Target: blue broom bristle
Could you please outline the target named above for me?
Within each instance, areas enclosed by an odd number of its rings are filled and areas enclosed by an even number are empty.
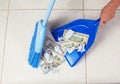
[[[34,53],[36,52],[32,51],[29,53],[29,56],[28,61],[31,66],[34,59]]]
[[[36,53],[35,50],[35,44],[37,33],[38,23],[37,21],[35,28],[34,34],[31,41],[29,52],[29,56],[28,61],[31,66],[35,68],[37,68],[39,65],[40,57],[40,53]]]
[[[35,28],[34,34],[31,41],[30,47],[30,51],[35,50],[35,44],[37,33],[38,22],[37,21]]]
[[[39,67],[40,57],[40,53],[34,53],[34,60],[32,62],[32,67],[37,68]]]

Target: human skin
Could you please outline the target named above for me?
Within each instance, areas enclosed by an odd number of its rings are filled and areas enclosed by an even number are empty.
[[[120,5],[120,0],[111,0],[106,6],[105,5],[101,11],[100,17],[101,19],[100,23],[101,27],[102,25],[107,23],[108,22],[113,18],[114,18],[116,10],[117,10]]]

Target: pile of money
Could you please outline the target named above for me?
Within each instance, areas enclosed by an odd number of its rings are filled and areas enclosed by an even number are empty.
[[[65,29],[62,37],[58,37],[58,42],[59,40],[58,44],[62,47],[65,48],[63,49],[69,53],[73,53],[72,52],[77,49],[77,51],[83,53],[81,52],[85,52],[85,45],[86,45],[88,41],[89,35],[77,32],[74,31],[70,29],[66,30]]]
[[[41,58],[40,67],[44,73],[45,74],[54,69],[65,61],[64,56],[65,52],[62,47],[48,37],[46,37],[45,40],[44,46],[42,51]]]
[[[58,41],[60,42],[55,42],[51,39],[48,37],[45,38],[45,41],[41,56],[41,58],[40,67],[45,74],[52,70],[53,70],[60,65],[65,61],[64,56],[67,53],[65,52],[71,53],[75,50],[77,49],[77,51],[83,53],[81,52],[85,52],[85,45],[86,45],[88,41],[89,35],[73,31],[74,30],[68,29],[70,30],[64,30],[64,32],[62,36],[63,37],[58,37]]]

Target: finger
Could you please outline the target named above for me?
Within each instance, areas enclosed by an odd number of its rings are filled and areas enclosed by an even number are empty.
[[[100,26],[104,25],[102,24],[104,23],[100,22]]]
[[[100,24],[101,27],[104,23],[102,22],[104,22],[103,19],[101,19]]]
[[[106,21],[103,21],[103,24],[106,24]]]
[[[101,18],[100,25],[101,26],[105,24],[106,24],[107,21],[103,18]]]

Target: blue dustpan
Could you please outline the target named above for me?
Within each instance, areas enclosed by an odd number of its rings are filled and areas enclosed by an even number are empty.
[[[100,20],[101,19],[93,20],[83,19],[80,19],[76,20],[65,25],[55,29],[55,30],[52,31],[52,34],[56,42],[60,42],[58,39],[63,36],[64,30],[69,30],[69,29],[79,33],[83,33],[84,34],[89,35],[88,41],[85,47],[85,52],[78,52],[76,49],[71,53],[66,52],[65,57],[70,66],[73,67],[85,54],[92,45],[94,42],[97,32]]]

